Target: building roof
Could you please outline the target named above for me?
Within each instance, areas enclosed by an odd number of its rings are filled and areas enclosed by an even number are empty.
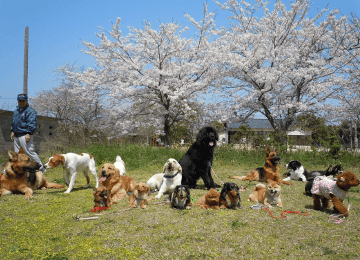
[[[227,124],[228,129],[237,129],[241,126],[246,124],[249,128],[254,129],[262,129],[271,130],[273,129],[268,119],[247,119],[245,124],[244,122],[230,123]]]

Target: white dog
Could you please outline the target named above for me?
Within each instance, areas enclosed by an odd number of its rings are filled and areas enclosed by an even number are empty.
[[[65,183],[69,186],[65,193],[70,193],[73,188],[75,182],[76,176],[78,171],[82,171],[85,176],[87,180],[87,184],[84,188],[89,188],[90,179],[88,175],[89,172],[93,174],[96,180],[96,189],[99,185],[99,182],[97,174],[95,165],[95,161],[92,155],[85,153],[78,154],[72,153],[68,153],[66,154],[54,154],[44,166],[48,169],[52,169],[60,165],[63,167],[64,174],[64,178],[66,179]],[[68,181],[71,173],[71,177],[70,182]]]
[[[115,160],[114,166],[120,171],[120,175],[125,175],[126,172],[125,167],[125,163],[119,155],[116,156],[116,162]]]
[[[290,175],[287,178],[283,179],[284,181],[295,180],[300,180],[304,182],[307,182],[307,178],[308,174],[307,170],[303,167],[299,161],[293,160],[288,163],[290,164],[287,164],[284,166],[290,170],[288,174],[286,175]]]
[[[174,190],[177,185],[181,185],[182,173],[182,169],[179,163],[175,159],[171,158],[164,164],[163,171],[163,173],[159,173],[154,175],[147,181],[147,185],[149,185],[151,191],[152,190],[159,190],[158,194],[154,197],[157,199],[161,198],[161,196],[165,193],[170,193]]]

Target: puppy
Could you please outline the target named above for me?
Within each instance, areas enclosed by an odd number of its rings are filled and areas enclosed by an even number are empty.
[[[274,182],[270,182],[266,187],[264,184],[257,184],[254,189],[252,193],[250,195],[248,201],[256,202],[258,203],[262,203],[270,207],[275,206],[282,207],[281,194],[281,187],[279,183]]]
[[[126,174],[125,163],[119,155],[116,156],[116,161],[114,162],[114,166],[120,171],[120,175],[124,175]]]
[[[93,211],[100,211],[104,209],[109,209],[111,206],[111,199],[105,186],[99,186],[99,187],[94,189],[93,191],[94,199],[95,206]]]
[[[164,165],[162,174],[156,174],[151,177],[147,182],[147,185],[149,185],[151,191],[152,190],[158,189],[159,191],[155,198],[158,199],[165,193],[171,193],[174,189],[176,186],[181,184],[182,174],[182,168],[176,159],[170,158]],[[161,175],[161,179],[160,181],[160,177]]]
[[[299,161],[293,160],[284,166],[290,170],[288,174],[288,175],[289,176],[282,180],[284,181],[295,180],[300,180],[304,182],[306,182],[307,181],[308,171],[303,167]]]
[[[241,209],[241,200],[239,192],[239,186],[234,183],[224,183],[224,185],[222,189],[221,190],[219,204],[221,209],[227,208],[232,209]]]
[[[211,208],[217,210],[219,209],[219,207],[220,193],[216,190],[213,188],[211,188],[206,194],[201,197],[195,205],[199,205],[201,208],[206,209]]]
[[[60,165],[63,168],[65,183],[69,186],[65,193],[70,193],[73,188],[76,178],[78,171],[82,171],[86,178],[88,184],[84,187],[89,188],[90,179],[88,173],[92,173],[96,181],[96,189],[99,185],[99,181],[96,172],[95,162],[94,158],[91,154],[83,153],[79,154],[71,153],[65,154],[55,154],[49,158],[48,162],[44,166],[48,169],[52,169]],[[71,176],[70,183],[69,180],[70,174]]]
[[[139,208],[145,209],[147,204],[154,198],[149,198],[150,193],[150,189],[148,185],[145,183],[139,182],[141,183],[137,183],[132,194],[130,195],[129,200],[129,206],[133,208]]]
[[[169,199],[171,207],[172,208],[181,210],[186,209],[191,209],[192,201],[191,203],[190,190],[186,185],[177,185],[174,190],[170,195],[169,193]]]
[[[111,202],[113,204],[122,199],[127,197],[127,193],[134,191],[136,185],[136,181],[131,177],[125,176],[120,175],[120,171],[112,163],[106,163],[99,169],[100,185],[105,186],[108,192],[110,192]]]

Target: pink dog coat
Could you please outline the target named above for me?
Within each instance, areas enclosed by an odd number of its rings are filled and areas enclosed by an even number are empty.
[[[346,191],[342,190],[336,185],[336,181],[334,181],[330,179],[325,176],[317,176],[319,177],[315,177],[311,191],[312,194],[314,194],[326,197],[328,199],[330,199],[330,193],[331,193],[339,199],[344,200],[345,197],[347,193]]]

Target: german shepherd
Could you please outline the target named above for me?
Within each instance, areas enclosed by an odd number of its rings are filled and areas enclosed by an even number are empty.
[[[32,194],[34,189],[40,189],[53,188],[58,189],[66,187],[60,184],[52,183],[48,183],[45,178],[42,172],[37,170],[40,168],[40,165],[35,162],[29,157],[25,155],[23,147],[21,147],[18,153],[14,152],[9,149],[8,152],[9,159],[7,161],[5,165],[5,169],[6,173],[1,177],[0,184],[0,196],[5,195],[16,193],[20,193],[25,194],[25,198],[29,199],[33,198]]]
[[[263,168],[257,168],[253,170],[245,176],[229,176],[230,179],[237,179],[253,181],[267,182],[268,183],[275,181],[281,185],[285,184],[289,185],[293,185],[294,184],[283,180],[281,180],[281,177],[279,173],[279,168],[278,164],[280,160],[280,158],[278,155],[278,148],[274,151],[270,151],[270,150],[266,145],[265,150],[266,154],[265,163],[265,164]]]

